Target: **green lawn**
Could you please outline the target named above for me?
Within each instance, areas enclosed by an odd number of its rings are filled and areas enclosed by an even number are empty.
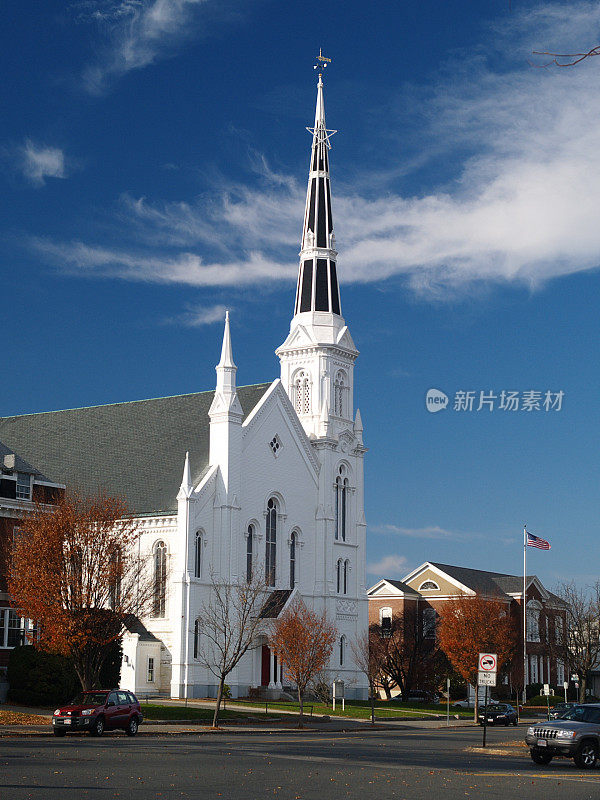
[[[424,718],[435,719],[438,715],[445,718],[446,712],[446,704],[409,704],[393,701],[377,701],[375,708],[376,719],[384,719],[394,717],[406,719],[420,719]],[[347,702],[342,712],[341,703],[336,703],[336,710],[334,711],[329,704],[305,702],[305,714],[310,714],[311,705],[314,715],[344,716],[359,719],[370,719],[371,709],[369,701],[352,700],[351,702]],[[266,701],[269,709],[278,709],[298,712],[299,708],[298,703],[270,701]],[[247,700],[228,700],[226,705],[230,708],[237,704],[261,708],[265,708],[265,701]],[[473,710],[454,708],[450,706],[450,715],[466,719],[473,719]]]
[[[178,705],[172,705],[150,704],[142,703],[141,708],[145,720],[186,720],[200,722],[205,721],[211,723],[214,711],[210,708],[188,707]],[[270,718],[259,711],[255,713],[251,713],[239,711],[223,710],[222,707],[218,719],[246,719],[250,716],[256,719],[266,720]]]

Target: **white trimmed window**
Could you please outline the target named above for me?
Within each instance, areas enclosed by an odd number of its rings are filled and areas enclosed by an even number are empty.
[[[197,618],[194,624],[193,650],[193,655],[194,659],[198,659],[199,649],[200,623],[200,622]]]
[[[202,572],[202,553],[204,537],[204,532],[201,530],[197,530],[195,537],[194,569],[194,576],[197,578],[201,578]]]
[[[382,607],[379,612],[380,617],[381,635],[388,638],[391,634],[392,626],[392,607]]]
[[[27,500],[31,499],[31,477],[29,474],[17,472],[16,491],[16,499]]]
[[[339,370],[336,374],[334,382],[334,413],[336,416],[343,417],[345,409],[345,395],[347,390],[348,382],[347,375],[343,370]]]
[[[297,544],[298,536],[297,532],[293,531],[291,535],[290,540],[290,588],[293,589],[295,585],[297,577],[296,572]]]
[[[299,415],[304,414],[309,414],[311,409],[310,394],[310,381],[308,373],[302,369],[296,376],[294,382],[294,406],[296,411]]]
[[[266,581],[268,586],[274,587],[276,583],[276,559],[277,537],[277,522],[278,504],[276,498],[272,497],[267,501],[266,526],[266,548],[265,571]]]
[[[539,603],[535,600],[531,600],[527,603],[526,616],[526,621],[527,641],[534,642],[540,642],[539,619],[541,607]]]
[[[335,483],[335,530],[334,534],[336,540],[346,541],[348,510],[349,482],[347,475],[347,467],[342,463],[339,467]]]
[[[164,618],[166,611],[166,581],[167,549],[165,544],[162,540],[155,544],[153,554],[153,616],[159,618]]]
[[[253,573],[253,557],[255,533],[255,527],[253,524],[249,524],[247,531],[246,552],[246,579],[248,584],[252,581]]]
[[[436,635],[436,611],[432,608],[425,608],[423,612],[422,623],[423,639],[435,639]]]
[[[438,590],[439,592],[439,586],[432,580],[425,580],[421,585],[418,590],[420,591],[427,590]]]
[[[148,657],[147,680],[148,684],[154,682],[155,668],[155,661],[153,657]]]

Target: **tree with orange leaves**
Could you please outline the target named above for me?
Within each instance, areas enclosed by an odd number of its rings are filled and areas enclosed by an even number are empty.
[[[123,500],[101,495],[89,499],[67,494],[51,507],[40,505],[20,522],[19,533],[11,552],[8,586],[15,607],[21,615],[34,620],[39,634],[35,645],[41,649],[70,656],[84,690],[96,688],[107,645],[121,636],[128,615],[142,616],[147,609],[153,593],[153,586],[148,572],[138,553],[138,531]]]
[[[478,656],[480,652],[497,653],[499,671],[508,666],[514,654],[516,643],[515,633],[510,619],[508,606],[503,602],[478,596],[463,596],[445,602],[440,610],[440,621],[437,632],[440,646],[458,673],[469,683],[476,686],[478,675]],[[475,720],[478,712],[476,691]]]
[[[325,613],[320,614],[307,608],[301,599],[297,598],[290,606],[275,622],[273,631],[269,639],[270,646],[276,653],[283,667],[286,677],[296,685],[300,710],[300,726],[302,726],[304,696],[307,687],[315,675],[328,665],[337,635],[337,628],[328,621]]]

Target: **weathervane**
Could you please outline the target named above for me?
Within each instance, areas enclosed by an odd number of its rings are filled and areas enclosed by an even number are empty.
[[[322,79],[322,73],[327,66],[333,60],[322,55],[322,48],[320,48],[319,54],[316,58],[317,63],[312,67],[318,71],[319,77],[318,88],[317,115],[314,128],[308,127],[305,129],[314,136],[314,142],[323,143],[329,149],[331,148],[330,137],[337,133],[337,130],[332,130],[326,129],[324,115],[322,93],[323,86]]]
[[[320,48],[319,55],[315,58],[319,62],[312,67],[316,70],[319,70],[319,78],[321,75],[325,68],[331,63],[332,59],[326,57],[322,55],[322,48]]]

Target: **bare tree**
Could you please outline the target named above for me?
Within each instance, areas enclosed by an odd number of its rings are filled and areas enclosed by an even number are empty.
[[[211,590],[210,597],[201,609],[198,620],[198,661],[218,679],[218,689],[212,727],[217,727],[224,686],[227,677],[248,651],[258,646],[259,629],[264,622],[259,615],[264,604],[266,595],[264,577],[257,574],[251,581],[238,584],[219,580],[213,573],[211,577]]]
[[[600,658],[600,581],[596,581],[593,585],[583,588],[578,588],[574,582],[561,582],[554,592],[561,598],[566,605],[566,631],[564,631],[562,641],[565,646],[565,656],[571,672],[579,675],[579,701],[584,702],[588,673],[597,665]]]
[[[432,682],[432,673],[438,649],[438,645],[435,636],[428,638],[424,635],[417,608],[409,608],[402,614],[394,615],[389,628],[385,630],[378,626],[373,627],[381,636],[382,660],[381,676],[379,682],[386,692],[389,700],[391,696],[390,687],[396,685],[405,698],[419,681],[420,689]]]
[[[376,687],[380,678],[386,658],[386,652],[382,644],[382,638],[377,629],[371,627],[368,632],[364,632],[351,642],[351,648],[356,665],[367,676],[371,706],[371,724],[375,725],[375,703]]]
[[[551,61],[535,66],[545,67],[549,66],[568,67],[577,65],[582,61],[588,58],[600,55],[600,45],[592,48],[586,52],[572,53],[563,54],[546,51],[533,51],[534,55],[550,56]]]

